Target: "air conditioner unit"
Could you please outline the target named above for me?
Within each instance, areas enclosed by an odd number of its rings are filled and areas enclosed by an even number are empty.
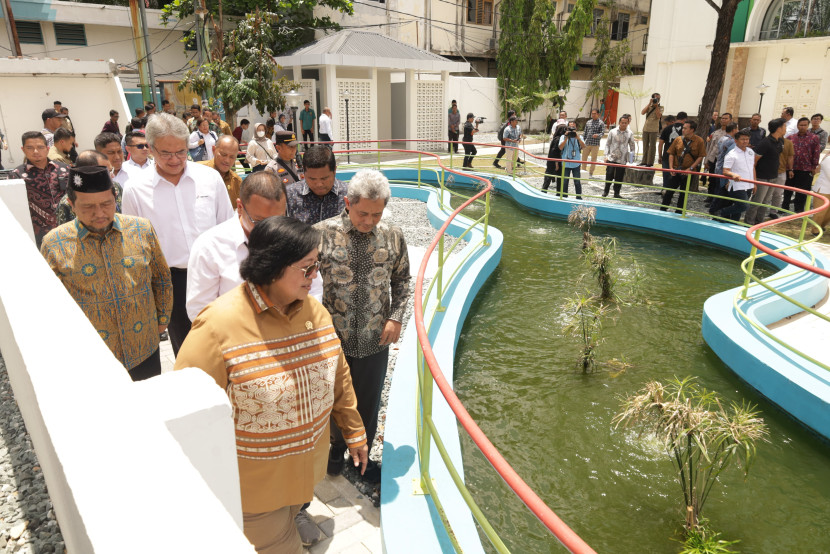
[[[489,38],[488,43],[488,49],[491,50],[495,50],[497,47],[497,42],[495,38]]]

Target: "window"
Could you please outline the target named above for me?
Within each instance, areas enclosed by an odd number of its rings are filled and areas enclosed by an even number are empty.
[[[87,42],[85,34],[85,29],[83,24],[54,23],[54,28],[56,39],[56,44],[61,45],[69,45],[86,46]]]
[[[23,44],[44,44],[44,40],[42,34],[40,22],[22,21],[17,21],[16,25],[19,41]]]
[[[591,36],[595,36],[598,28],[601,22],[604,12],[602,9],[593,9],[593,20],[591,30]]]
[[[467,0],[467,22],[482,25],[493,25],[493,4],[492,0]]]
[[[568,3],[567,8],[567,13],[569,13],[569,14],[574,11],[575,5],[574,3]]]
[[[762,25],[759,40],[773,40],[799,37],[822,36],[830,35],[830,0],[774,0],[766,12]]]
[[[648,23],[648,16],[644,15],[641,15],[640,17],[639,24],[642,25],[647,25]]]
[[[623,40],[627,38],[629,33],[629,14],[624,13],[620,13],[612,24],[611,35],[611,40]]]

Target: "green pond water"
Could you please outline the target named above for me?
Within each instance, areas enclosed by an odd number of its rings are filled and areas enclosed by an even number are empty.
[[[505,234],[502,262],[475,299],[464,326],[456,356],[455,388],[465,406],[503,455],[543,500],[599,553],[678,552],[684,499],[671,462],[658,441],[613,426],[612,417],[620,410],[621,398],[640,389],[648,380],[693,375],[728,401],[757,403],[769,428],[771,442],[758,444],[758,456],[746,482],[734,467],[721,477],[702,512],[725,539],[742,541],[734,547],[741,552],[830,552],[830,448],[740,381],[704,343],[700,330],[703,302],[711,295],[742,283],[738,255],[652,235],[596,226],[592,233],[617,237],[620,255],[637,261],[645,273],[643,285],[655,307],[627,306],[604,329],[605,342],[598,350],[598,360],[623,359],[633,366],[619,374],[604,368],[585,376],[575,366],[579,344],[563,333],[560,305],[575,290],[596,288],[591,280],[578,281],[585,268],[578,256],[582,237],[563,222],[526,213],[505,197],[494,197],[490,222]],[[505,485],[465,433],[461,432],[466,481],[474,497],[510,549],[518,554],[565,551]],[[493,550],[482,533],[482,544]],[[631,262],[621,262],[624,272]]]

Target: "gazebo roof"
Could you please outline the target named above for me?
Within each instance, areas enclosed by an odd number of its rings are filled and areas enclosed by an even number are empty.
[[[298,66],[315,66],[334,65],[341,66],[404,70],[409,69],[427,72],[470,72],[469,63],[452,61],[443,57],[380,34],[366,31],[344,30],[322,38],[276,58],[276,62],[283,67]]]

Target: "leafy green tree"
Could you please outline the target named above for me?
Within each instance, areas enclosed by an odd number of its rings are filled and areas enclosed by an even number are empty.
[[[570,86],[570,75],[581,54],[583,37],[590,31],[593,10],[596,0],[577,0],[561,31],[554,25],[556,5],[549,0],[503,0],[500,4],[500,34],[497,61],[499,69],[498,84],[504,112],[508,109],[508,99],[531,97],[531,101],[524,105],[525,109],[534,109],[544,101],[536,94],[545,91],[568,90]]]
[[[315,7],[325,7],[344,14],[354,15],[352,0],[220,0],[206,4],[208,11],[206,19],[215,32],[222,33],[222,19],[219,15],[234,17],[243,17],[258,10],[262,13],[270,15],[269,22],[272,28],[270,48],[274,55],[279,55],[297,48],[312,41],[316,30],[339,30],[340,26],[327,16],[319,17],[314,14]],[[162,7],[162,21],[168,23],[170,19],[185,19],[194,13],[194,0],[174,0]]]
[[[612,45],[611,37],[611,26],[608,14],[615,3],[611,2],[604,13],[595,31],[595,44],[590,54],[595,58],[595,64],[592,71],[592,78],[586,96],[586,102],[605,97],[609,88],[613,85],[619,84],[620,77],[631,73],[630,50],[630,44],[627,38]]]
[[[285,101],[282,93],[290,89],[293,84],[284,77],[277,79],[278,66],[274,61],[271,45],[275,39],[276,28],[272,23],[275,16],[258,10],[239,21],[236,28],[229,33],[223,44],[223,55],[204,64],[187,71],[179,86],[181,90],[187,86],[199,94],[215,94],[209,100],[210,104],[216,104],[218,99],[222,100],[228,121],[232,121],[237,111],[243,107],[253,103],[261,113],[283,108]]]

